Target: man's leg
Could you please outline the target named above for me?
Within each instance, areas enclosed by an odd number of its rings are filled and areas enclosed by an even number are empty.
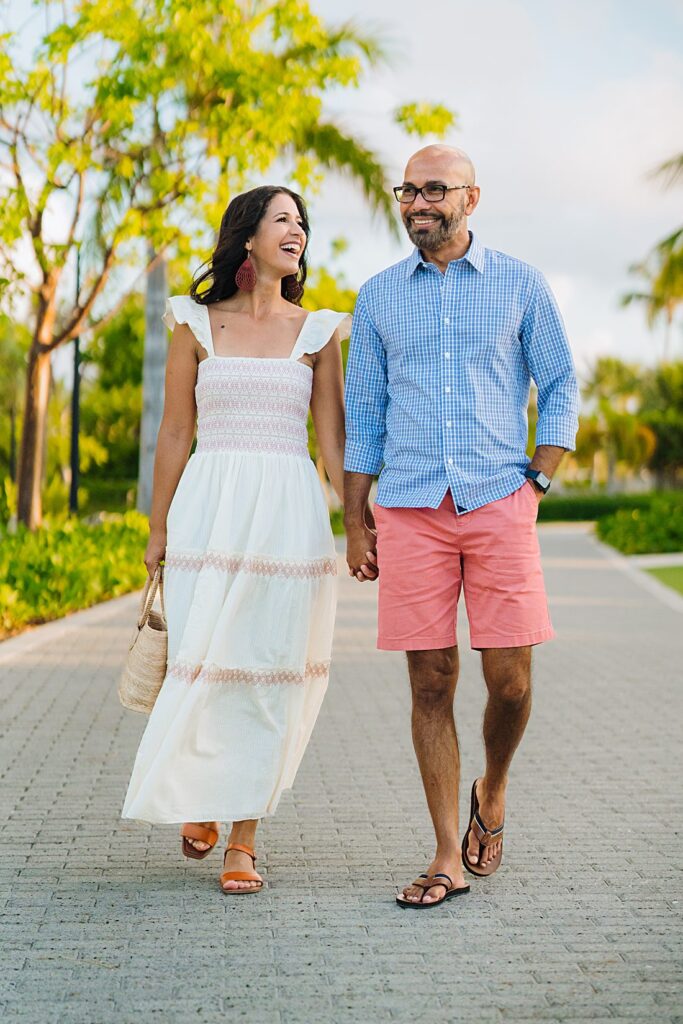
[[[482,649],[482,665],[488,693],[483,729],[486,758],[485,774],[478,785],[477,793],[481,819],[488,829],[494,829],[502,824],[505,810],[505,795],[511,761],[524,733],[531,711],[531,647]],[[474,833],[470,833],[467,856],[471,864],[479,864],[479,843]],[[483,849],[480,866],[484,867],[499,853],[500,843],[495,843]]]
[[[430,875],[443,871],[450,877],[455,887],[464,885],[458,825],[458,796],[460,769],[459,752],[453,709],[453,704],[459,666],[457,646],[442,649],[407,652],[412,695],[412,737],[436,837],[436,854],[426,873]],[[413,886],[404,888],[404,895],[417,901],[422,897],[422,890]],[[443,898],[443,890],[436,888],[423,897],[425,903]]]

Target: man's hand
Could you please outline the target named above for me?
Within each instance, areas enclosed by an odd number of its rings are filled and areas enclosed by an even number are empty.
[[[376,579],[379,573],[376,548],[376,533],[365,525],[347,527],[346,531],[347,539],[347,562],[350,575],[362,582]]]
[[[545,492],[534,484],[532,480],[527,479],[526,483],[532,488],[539,504],[545,496]]]

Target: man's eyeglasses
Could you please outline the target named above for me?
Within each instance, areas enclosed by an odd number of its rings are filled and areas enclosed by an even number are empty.
[[[410,185],[406,185],[394,187],[393,190],[396,200],[400,203],[407,204],[414,202],[418,194],[421,195],[426,202],[441,202],[445,197],[446,192],[461,189],[474,187],[469,185],[447,186],[439,184],[428,184],[420,188]]]

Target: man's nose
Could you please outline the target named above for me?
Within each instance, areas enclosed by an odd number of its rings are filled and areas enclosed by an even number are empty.
[[[431,208],[431,203],[426,201],[421,193],[416,195],[411,208],[414,211],[422,211]]]

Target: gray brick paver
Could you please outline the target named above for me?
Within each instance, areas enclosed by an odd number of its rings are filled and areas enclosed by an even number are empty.
[[[679,672],[682,617],[611,565],[546,570],[551,607],[559,639],[535,652],[535,710],[512,772],[504,868],[493,880],[476,882],[468,899],[422,915],[397,909],[391,893],[425,867],[431,855],[431,832],[410,741],[408,684],[403,655],[374,651],[375,590],[340,575],[340,606],[330,691],[293,793],[284,796],[278,815],[262,827],[258,847],[270,888],[245,901],[222,897],[217,886],[218,856],[190,866],[180,859],[176,827],[151,827],[118,820],[119,811],[144,720],[119,708],[114,687],[129,633],[133,601],[113,603],[109,612],[80,618],[44,643],[0,648],[0,695],[4,701],[0,789],[3,811],[0,923],[0,1011],[4,1023],[31,1018],[37,1024],[117,1024],[185,1021],[260,1024],[345,1024],[349,1022],[568,1022],[683,1021],[680,845],[652,843],[658,820],[676,834],[676,755],[683,702]],[[462,675],[456,702],[463,761],[463,800],[481,767],[480,722],[484,693],[477,656],[466,650],[466,626],[461,608]],[[541,533],[546,556],[601,559],[602,551],[587,534],[556,527]]]

